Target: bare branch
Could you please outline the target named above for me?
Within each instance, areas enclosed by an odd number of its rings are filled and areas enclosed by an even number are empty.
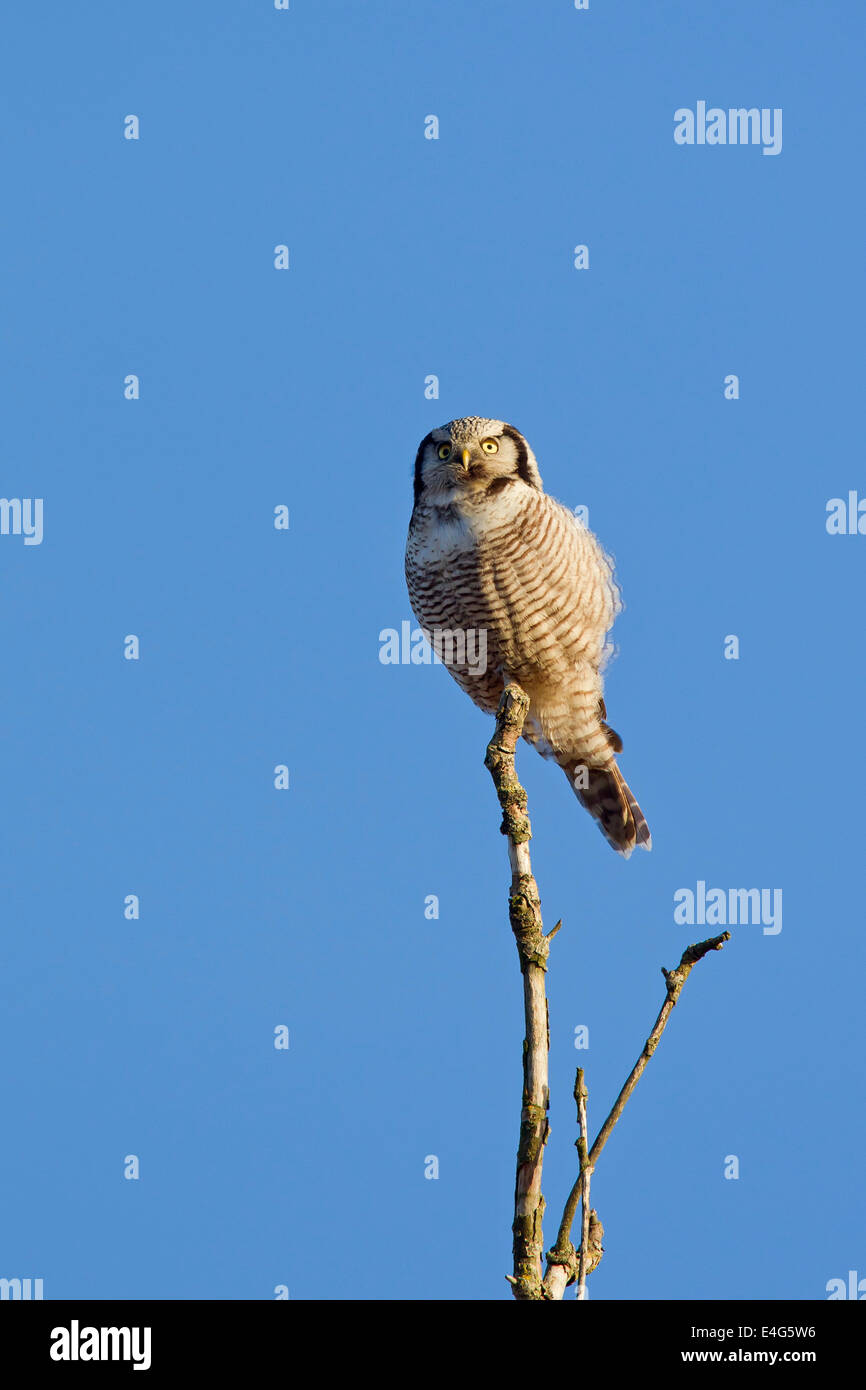
[[[545,938],[536,882],[532,874],[529,847],[531,834],[526,795],[515,774],[514,753],[529,707],[529,698],[516,683],[506,686],[498,707],[495,732],[486,751],[485,764],[492,776],[503,814],[502,831],[507,837],[512,876],[509,903],[509,916],[519,955],[524,984],[525,1034],[523,1049],[523,1083],[513,1228],[513,1276],[508,1276],[515,1298],[522,1301],[543,1299],[542,1270],[544,1200],[541,1191],[543,1152],[548,1134],[549,1083],[548,1076],[549,1033],[545,981],[549,944],[560,923]]]
[[[730,933],[726,931],[721,935],[690,946],[685,950],[678,966],[670,972],[662,968],[667,988],[664,1002],[651,1032],[638,1059],[594,1143],[588,1156],[588,1168],[582,1171],[573,1187],[566,1203],[555,1247],[548,1253],[548,1266],[544,1282],[546,1297],[562,1297],[556,1291],[562,1283],[563,1270],[573,1268],[574,1251],[570,1241],[570,1233],[577,1207],[582,1195],[586,1172],[591,1174],[603,1149],[657,1046],[672,1011],[694,965],[711,951],[722,949],[726,941],[730,940]]]
[[[588,1124],[586,1110],[587,1095],[583,1068],[578,1068],[573,1092],[578,1114],[579,1136],[576,1142],[581,1172],[584,1182],[582,1189],[583,1200],[581,1241],[579,1249],[575,1251],[569,1240],[548,1252],[548,1266],[543,1285],[545,1298],[554,1301],[563,1299],[566,1286],[575,1281],[578,1285],[577,1299],[586,1299],[586,1277],[595,1270],[603,1255],[603,1227],[596,1211],[590,1207],[590,1187],[591,1165],[587,1149]]]
[[[584,1070],[578,1067],[574,1091],[575,1099],[577,1103],[580,1134],[577,1143],[582,1181],[582,1229],[578,1271],[578,1300],[586,1299],[586,1284],[587,1260],[589,1241],[591,1165],[588,1158],[587,1123],[587,1091],[584,1080]]]
[[[674,971],[663,969],[667,994],[647,1042],[591,1148],[587,1153],[586,1089],[582,1069],[578,1069],[574,1095],[578,1106],[580,1172],[566,1203],[555,1246],[547,1254],[547,1268],[542,1278],[544,1200],[541,1189],[544,1147],[548,1136],[549,1082],[548,1077],[549,1027],[545,980],[550,943],[562,923],[544,935],[538,890],[531,868],[529,845],[531,833],[526,794],[515,772],[515,751],[529,708],[529,696],[514,682],[505,687],[497,712],[495,731],[486,751],[485,764],[492,776],[503,815],[501,830],[507,837],[511,876],[509,918],[517,945],[524,984],[525,1035],[523,1047],[523,1082],[513,1227],[513,1274],[506,1276],[517,1300],[561,1300],[568,1284],[578,1281],[578,1298],[586,1298],[586,1278],[601,1260],[603,1228],[595,1210],[590,1207],[590,1182],[597,1161],[659,1041],[693,966],[712,950],[719,950],[730,937],[730,932],[688,947]],[[571,1230],[580,1199],[583,1199],[581,1242],[577,1252],[571,1242]]]

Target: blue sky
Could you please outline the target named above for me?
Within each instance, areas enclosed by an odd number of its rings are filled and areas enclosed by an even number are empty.
[[[378,634],[411,617],[402,570],[415,447],[431,426],[468,413],[511,420],[531,439],[549,493],[588,510],[625,593],[606,690],[609,718],[626,743],[621,765],[653,828],[654,850],[624,863],[608,849],[555,768],[521,748],[545,922],[563,918],[550,969],[552,1108],[545,1181],[550,1245],[574,1171],[573,1068],[585,1065],[594,1134],[637,1055],[664,995],[660,969],[711,929],[674,923],[674,892],[698,885],[782,889],[783,930],[739,925],[724,952],[700,963],[592,1182],[608,1251],[590,1286],[592,1298],[824,1298],[827,1280],[866,1270],[863,1183],[862,605],[866,536],[826,533],[827,500],[866,490],[862,453],[862,13],[847,3],[607,3],[383,3],[153,3],[22,7],[6,21],[3,59],[3,497],[44,499],[43,543],[0,534],[5,914],[0,938],[2,1277],[43,1277],[46,1298],[270,1298],[284,1284],[293,1298],[506,1299],[520,1092],[521,986],[506,911],[508,864],[483,753],[491,726],[439,667],[382,665]],[[674,111],[698,103],[783,110],[783,151],[674,144]],[[275,765],[290,767],[290,790],[273,788]],[[140,660],[123,659],[126,635],[139,636]],[[589,246],[589,269],[573,269],[575,245]],[[124,918],[126,895],[140,896],[140,919]],[[140,139],[123,139],[128,114],[140,117]],[[272,526],[277,505],[290,508],[289,531]]]

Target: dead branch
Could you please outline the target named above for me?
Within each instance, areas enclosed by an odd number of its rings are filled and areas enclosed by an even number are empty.
[[[548,1079],[549,1031],[545,976],[550,941],[560,924],[545,938],[538,891],[532,871],[529,850],[531,834],[526,795],[515,774],[514,754],[529,706],[529,698],[517,684],[506,685],[498,708],[495,733],[487,749],[485,764],[493,778],[503,815],[501,830],[507,837],[512,876],[509,900],[509,916],[519,955],[524,987],[525,1035],[523,1047],[523,1082],[513,1224],[513,1275],[509,1277],[516,1300],[536,1300],[542,1298],[543,1213],[545,1208],[541,1188],[544,1146],[548,1135],[549,1084]]]

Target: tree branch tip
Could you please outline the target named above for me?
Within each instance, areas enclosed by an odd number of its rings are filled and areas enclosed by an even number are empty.
[[[509,702],[514,703],[525,712],[529,707],[529,696],[517,682],[511,681],[504,686],[497,713],[504,712],[508,707]]]
[[[663,966],[662,973],[669,989],[679,982],[681,986],[693,966],[711,951],[722,950],[726,942],[731,940],[731,934],[728,930],[718,936],[690,945],[684,950],[679,963],[673,970],[669,971]],[[684,972],[682,978],[678,981],[679,972]]]
[[[731,934],[728,930],[717,936],[689,946],[683,954],[680,964],[695,963],[711,950],[721,950],[726,942],[731,940]]]
[[[563,924],[561,918],[545,936],[545,940],[549,941],[553,939],[553,938],[561,928]]]

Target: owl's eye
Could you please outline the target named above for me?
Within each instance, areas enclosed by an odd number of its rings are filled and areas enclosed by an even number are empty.
[[[497,441],[493,439],[485,439],[481,441],[481,447],[484,452],[490,454],[494,454],[498,452],[499,446]]]
[[[445,460],[451,455],[451,445],[446,443],[438,445],[437,453],[439,460]]]

